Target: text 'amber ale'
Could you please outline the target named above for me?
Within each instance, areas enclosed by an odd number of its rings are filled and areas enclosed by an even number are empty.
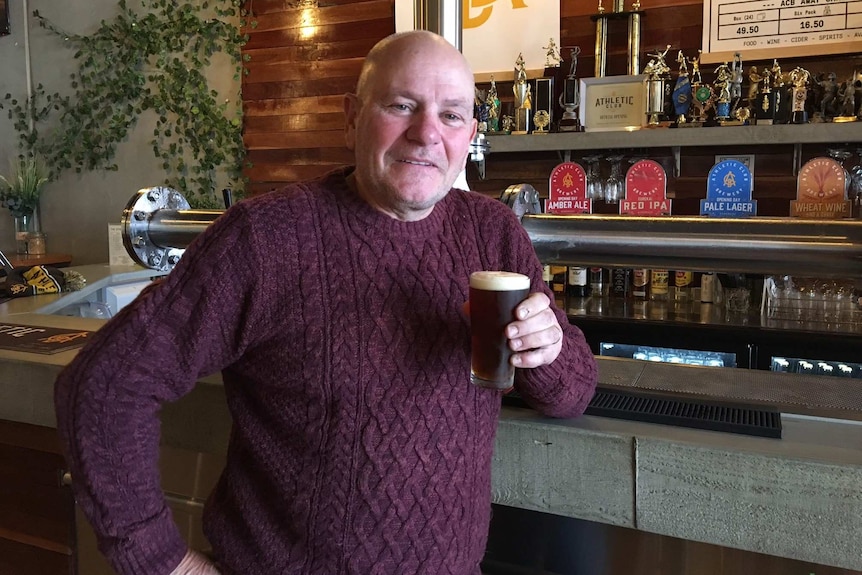
[[[472,346],[471,367],[471,382],[478,386],[504,390],[512,387],[514,380],[514,367],[510,365],[511,352],[505,332],[505,327],[515,319],[514,313],[516,306],[529,295],[530,277],[518,273],[499,271],[481,271],[472,273],[470,277],[470,309]]]

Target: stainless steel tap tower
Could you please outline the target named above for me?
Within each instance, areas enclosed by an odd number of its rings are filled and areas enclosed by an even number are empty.
[[[702,216],[640,217],[605,215],[560,216],[526,213],[521,220],[541,261],[547,263],[612,267],[640,267],[765,274],[862,279],[862,220],[803,220],[792,218],[713,218]],[[131,257],[143,266],[164,271],[172,269],[193,239],[221,214],[223,210],[192,210],[182,194],[165,186],[139,190],[128,203],[123,215],[123,242]],[[503,195],[511,194],[512,186]]]

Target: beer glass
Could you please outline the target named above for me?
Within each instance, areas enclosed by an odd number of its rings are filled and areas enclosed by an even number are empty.
[[[470,310],[472,349],[471,368],[471,382],[477,386],[502,390],[512,387],[514,379],[514,367],[510,365],[511,352],[505,332],[505,327],[515,319],[514,313],[516,306],[528,296],[530,287],[530,278],[522,274],[502,271],[481,271],[470,274]]]

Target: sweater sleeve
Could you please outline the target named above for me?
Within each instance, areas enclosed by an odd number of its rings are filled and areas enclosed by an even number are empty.
[[[236,360],[267,321],[261,302],[267,297],[260,284],[260,256],[252,240],[250,219],[241,202],[222,216],[194,241],[176,268],[163,280],[155,282],[101,328],[58,377],[54,389],[58,431],[72,476],[75,498],[97,534],[100,549],[119,574],[167,574],[180,562],[187,548],[175,525],[160,488],[159,461],[160,406],[189,392],[201,376],[216,372]]]
[[[515,383],[517,391],[529,405],[544,415],[552,417],[574,417],[583,413],[594,394],[597,381],[597,366],[595,358],[582,332],[577,326],[570,324],[564,311],[556,305],[554,295],[542,280],[542,268],[528,235],[512,211],[503,206],[502,213],[496,213],[503,205],[498,202],[494,208],[494,215],[487,214],[482,218],[488,221],[499,221],[505,223],[498,228],[503,234],[488,245],[497,245],[503,251],[497,255],[509,269],[528,275],[531,279],[532,292],[541,291],[549,297],[552,308],[563,331],[563,345],[560,354],[551,364],[531,369],[517,369]]]

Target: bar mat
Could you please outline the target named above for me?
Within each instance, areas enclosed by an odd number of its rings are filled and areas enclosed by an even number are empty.
[[[729,404],[650,393],[641,393],[600,387],[584,413],[590,415],[646,422],[771,438],[781,438],[782,432],[780,412],[769,408]],[[529,407],[515,391],[503,396],[503,405]]]

